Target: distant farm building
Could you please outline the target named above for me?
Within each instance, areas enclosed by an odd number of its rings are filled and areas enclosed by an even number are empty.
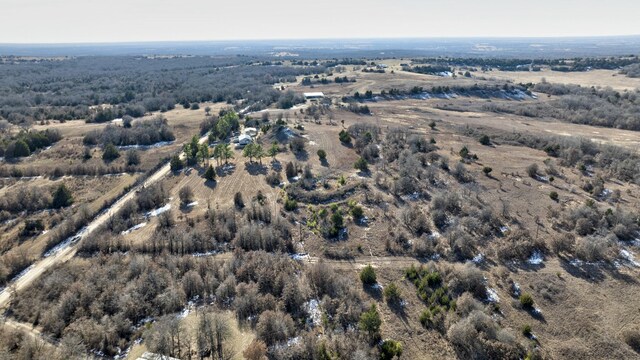
[[[305,99],[310,100],[318,100],[324,98],[325,96],[323,92],[307,92],[309,93],[304,93],[304,95]]]

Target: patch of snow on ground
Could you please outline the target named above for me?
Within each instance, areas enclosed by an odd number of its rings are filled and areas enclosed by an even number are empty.
[[[405,195],[401,196],[402,199],[406,201],[417,201],[420,197],[420,193],[418,192],[414,192],[414,193],[407,195]]]
[[[636,267],[640,267],[640,263],[637,261],[635,259],[634,255],[629,251],[625,249],[621,249],[620,251],[620,255],[623,259],[627,261],[632,265]]]
[[[143,222],[143,223],[138,224],[132,227],[131,228],[121,232],[121,235],[126,235],[147,225],[147,222]]]
[[[157,209],[152,210],[146,213],[145,216],[149,218],[150,217],[154,217],[159,215],[165,212],[170,210],[171,206],[171,204],[167,204]]]
[[[372,285],[372,288],[376,290],[381,291],[383,290],[383,286],[379,283],[375,283],[377,284]]]
[[[537,250],[535,250],[531,256],[527,261],[529,264],[534,265],[539,265],[543,263],[544,259],[544,257],[541,251]]]
[[[509,227],[507,226],[501,226],[499,230],[504,234],[505,233],[509,230]]]
[[[11,281],[14,282],[21,278],[22,277],[31,270],[34,266],[34,264],[31,265],[23,270],[13,278],[12,277]]]
[[[512,284],[512,288],[513,294],[517,297],[519,297],[521,293],[521,289],[519,283],[515,282]]]
[[[137,149],[145,150],[149,149],[153,149],[162,147],[173,144],[173,141],[162,141],[164,142],[159,142],[154,144],[148,145],[134,145],[118,146],[118,149],[122,150]]]
[[[487,288],[487,301],[493,303],[498,303],[500,300],[496,290],[492,288]]]
[[[484,258],[484,254],[480,253],[479,254],[473,257],[471,261],[476,264],[479,264],[483,262],[485,257]]]
[[[302,261],[307,260],[309,259],[309,255],[306,253],[298,253],[296,254],[291,254],[290,256],[293,260]]]
[[[198,205],[198,201],[193,201],[195,202],[192,202],[186,205],[186,207],[193,207],[197,205]]]
[[[322,312],[319,307],[319,301],[316,299],[312,299],[304,304],[304,308],[309,316],[307,320],[311,325],[316,326],[321,325],[322,319]]]
[[[203,257],[216,255],[219,252],[215,251],[210,251],[201,253],[200,252],[194,253],[193,252],[192,257]]]
[[[68,238],[51,249],[44,254],[45,257],[48,257],[57,253],[63,249],[78,241],[87,231],[87,227],[85,226],[73,236]]]

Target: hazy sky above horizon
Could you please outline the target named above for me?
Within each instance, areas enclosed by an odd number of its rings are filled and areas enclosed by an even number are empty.
[[[231,0],[224,1],[200,0],[0,0],[0,43],[40,43],[95,42],[208,40],[263,39],[421,37],[539,37],[562,36],[640,35],[640,0],[540,0],[526,3],[512,0],[459,0],[455,1],[411,0],[332,0],[310,1],[280,0],[267,1]]]

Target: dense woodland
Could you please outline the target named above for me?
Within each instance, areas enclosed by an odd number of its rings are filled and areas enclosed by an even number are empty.
[[[242,99],[260,109],[278,101],[283,94],[271,86],[276,83],[296,81],[296,76],[322,72],[322,67],[294,67],[253,65],[254,58],[239,57],[190,57],[168,58],[126,57],[83,57],[35,62],[0,63],[0,116],[15,124],[28,124],[38,121],[50,119],[60,120],[83,119],[90,121],[107,121],[126,115],[137,117],[147,112],[169,110],[177,104],[212,101],[234,102]],[[105,104],[115,107],[95,108]]]

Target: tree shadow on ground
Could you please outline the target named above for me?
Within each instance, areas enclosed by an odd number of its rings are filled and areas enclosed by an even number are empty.
[[[217,185],[217,181],[215,180],[206,180],[205,182],[205,186],[211,189],[215,188]]]
[[[301,151],[295,152],[295,156],[296,160],[301,161],[307,161],[309,158],[309,153],[305,150]]]
[[[266,175],[268,170],[266,166],[262,164],[255,162],[247,162],[249,163],[245,163],[245,170],[251,175],[260,175],[258,174]]]
[[[217,176],[222,177],[228,176],[234,173],[237,165],[230,163],[226,164],[216,167],[216,172]]]

